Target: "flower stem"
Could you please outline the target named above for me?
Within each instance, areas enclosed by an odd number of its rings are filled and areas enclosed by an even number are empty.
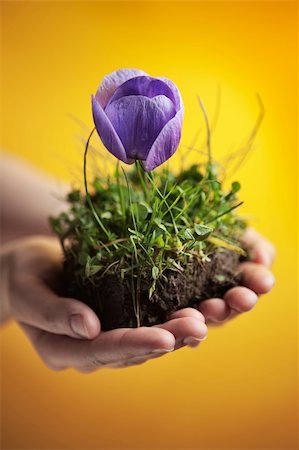
[[[148,197],[148,191],[145,180],[144,174],[144,170],[141,165],[140,161],[136,161],[135,164],[135,165],[138,175],[141,185],[144,195],[144,196],[147,201]]]

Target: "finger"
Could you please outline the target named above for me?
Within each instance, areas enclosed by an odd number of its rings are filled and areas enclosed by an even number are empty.
[[[126,366],[128,363],[133,365],[136,357],[136,364],[144,359],[145,361],[153,357],[163,355],[173,351],[175,344],[175,339],[172,333],[165,330],[156,329],[152,327],[140,327],[136,328],[117,329],[101,333],[91,344],[91,351],[88,357],[87,366],[93,370],[102,367],[109,367],[114,368]]]
[[[238,286],[228,290],[224,296],[225,303],[226,302],[232,310],[242,313],[242,312],[246,312],[252,309],[256,305],[258,298],[255,292],[245,287]]]
[[[109,368],[118,369],[122,369],[138,365],[141,365],[147,362],[150,359],[147,357],[140,357],[136,358],[131,358],[125,361],[117,363],[113,363],[109,365]]]
[[[172,333],[164,329],[160,329],[152,327],[140,327],[138,328],[127,328],[111,330],[100,334],[91,344],[91,346],[95,354],[104,355],[106,361],[112,362],[116,360],[125,360],[132,357],[147,355],[151,353],[155,354],[174,351],[175,338]]]
[[[58,358],[55,352],[49,351],[48,348],[51,341],[51,336],[55,337],[60,337],[60,336],[54,335],[39,329],[23,323],[19,322],[20,327],[21,327],[33,345],[35,349],[47,367],[53,370],[61,370],[67,368],[67,364]],[[60,339],[65,339],[62,335]]]
[[[243,285],[253,291],[258,295],[267,293],[271,290],[275,282],[274,276],[269,269],[268,269],[261,264],[257,264],[252,262],[245,262],[240,264],[241,281],[242,285]]]
[[[201,302],[200,302],[198,306],[200,311],[201,311],[207,321],[214,322],[221,322],[228,318],[230,314],[231,310],[230,308],[223,299],[215,298],[211,299],[208,299]]]
[[[187,307],[189,308],[184,308],[180,310],[173,312],[169,317],[169,319],[173,319],[187,317],[192,317],[199,320],[203,322],[205,322],[205,319],[202,313],[196,309],[195,308]]]
[[[78,300],[68,298],[58,297],[43,281],[36,277],[27,277],[23,280],[19,276],[18,287],[20,292],[16,292],[12,299],[11,305],[12,309],[12,315],[19,321],[43,330],[60,335],[65,335],[76,338],[92,339],[98,335],[100,331],[100,322],[96,314],[86,305]]]
[[[116,363],[111,363],[109,364],[109,368],[124,368],[132,366],[139,365],[143,364],[151,360],[163,357],[165,354],[165,352],[161,353],[154,353],[146,354],[143,356],[132,357],[120,362]],[[89,371],[90,373],[90,368]]]
[[[176,340],[176,348],[182,344],[192,346],[197,346],[202,340],[206,339],[207,335],[207,327],[203,321],[193,317],[182,317],[180,318],[172,319],[162,324],[156,325],[152,328],[161,328],[168,331],[173,334]]]
[[[274,246],[269,240],[265,238],[252,228],[248,228],[243,235],[242,240],[249,251],[250,260],[263,265],[267,267],[271,267],[275,257],[276,251]]]
[[[61,369],[67,367],[79,368],[88,371],[124,362],[134,357],[138,357],[163,354],[173,350],[175,343],[174,335],[165,330],[143,327],[132,329],[118,329],[100,333],[98,337],[91,341],[85,340],[78,340],[65,336],[61,336],[37,330],[27,325],[21,324],[25,331],[29,336],[36,348],[42,358],[49,367],[56,369]]]

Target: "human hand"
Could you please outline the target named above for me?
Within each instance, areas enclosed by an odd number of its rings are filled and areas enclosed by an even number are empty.
[[[206,337],[207,330],[203,315],[198,311],[189,308],[175,313],[171,319],[163,324],[152,327],[142,327],[133,329],[125,328],[108,331],[101,331],[100,321],[94,312],[86,305],[78,300],[59,297],[55,292],[54,286],[62,267],[62,254],[58,242],[54,239],[42,237],[33,237],[17,241],[4,254],[4,265],[9,265],[8,290],[8,303],[10,315],[18,321],[42,359],[49,368],[56,370],[68,368],[74,368],[82,372],[88,372],[105,367],[122,367],[139,364],[167,353],[185,344],[198,343]]]
[[[205,300],[199,304],[199,309],[205,317],[207,322],[215,324],[220,323],[241,313],[251,310],[257,302],[259,296],[269,292],[272,288],[275,282],[275,278],[269,269],[271,266],[275,257],[275,249],[271,242],[269,241],[252,228],[248,228],[244,234],[243,238],[243,242],[249,251],[249,261],[240,263],[241,286],[237,286],[227,291],[222,300],[218,298]]]

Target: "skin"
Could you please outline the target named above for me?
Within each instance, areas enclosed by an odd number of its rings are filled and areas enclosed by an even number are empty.
[[[242,313],[250,311],[256,304],[260,296],[269,292],[274,285],[275,281],[274,276],[270,270],[275,257],[275,249],[271,242],[265,238],[252,228],[248,228],[243,237],[243,242],[249,250],[250,261],[242,263],[238,266],[241,274],[241,282],[242,286],[235,287],[227,291],[223,299],[216,298],[203,301],[198,307],[205,317],[207,322],[214,324],[221,323]]]
[[[46,217],[56,213],[57,205],[44,215],[37,213],[40,201],[44,206],[47,199],[39,194],[35,203],[29,206],[34,209],[29,213],[39,218],[40,228],[36,220],[32,227],[26,222],[28,229],[25,238],[21,215],[18,222],[18,230],[13,230],[16,213],[13,209],[14,221],[10,220],[11,202],[6,194],[4,211],[7,211],[5,223],[9,223],[9,237],[1,252],[1,265],[3,269],[1,276],[1,324],[11,318],[17,321],[46,365],[53,370],[72,368],[84,373],[91,372],[104,367],[119,368],[140,364],[185,346],[196,347],[207,337],[207,324],[220,324],[253,308],[257,302],[259,296],[270,291],[274,283],[274,277],[269,269],[276,254],[273,245],[253,229],[247,230],[243,238],[245,243],[251,250],[251,261],[240,264],[241,280],[242,285],[229,290],[222,299],[209,299],[201,303],[198,310],[191,308],[186,308],[172,314],[167,322],[153,327],[142,327],[134,329],[118,329],[105,332],[101,330],[100,320],[88,306],[77,300],[59,297],[55,292],[55,281],[62,267],[62,254],[60,246],[55,238],[44,235]],[[19,194],[27,200],[39,186],[40,180],[35,182],[32,174],[29,185],[21,180]],[[8,178],[6,188],[8,194],[10,181]],[[45,187],[43,182],[43,192],[50,192]],[[35,235],[42,230],[43,235]],[[23,176],[20,170],[19,179]],[[2,180],[7,176],[3,173]]]

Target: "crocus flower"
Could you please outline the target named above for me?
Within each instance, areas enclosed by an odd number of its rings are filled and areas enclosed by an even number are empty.
[[[96,95],[92,97],[92,109],[96,129],[103,143],[108,150],[121,161],[130,164],[137,160],[141,161],[145,170],[150,171],[165,162],[176,150],[180,142],[183,114],[183,106],[181,96],[178,89],[171,80],[160,77],[152,77],[140,70],[134,69],[121,69],[106,76],[99,87]]]

